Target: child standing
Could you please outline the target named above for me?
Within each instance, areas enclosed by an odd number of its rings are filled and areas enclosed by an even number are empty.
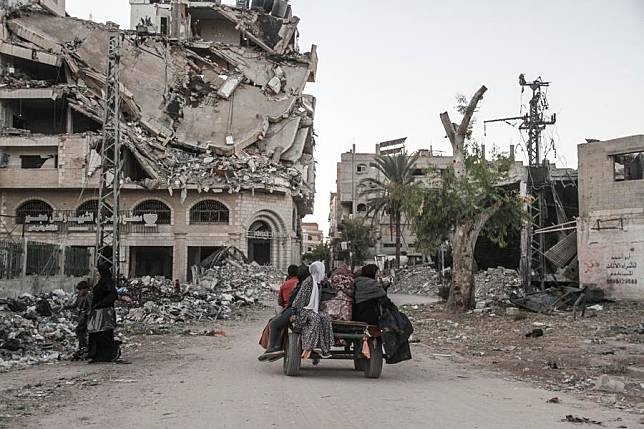
[[[76,300],[74,304],[65,309],[73,309],[77,311],[77,324],[75,330],[76,336],[78,340],[78,350],[75,354],[75,358],[82,358],[87,351],[88,340],[87,325],[91,306],[90,287],[88,281],[81,281],[76,285],[77,295]]]

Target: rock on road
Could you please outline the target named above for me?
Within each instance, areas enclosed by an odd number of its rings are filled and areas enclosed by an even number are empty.
[[[227,336],[219,338],[193,336],[159,337],[156,349],[143,347],[130,355],[131,365],[89,365],[72,363],[31,369],[14,373],[11,377],[0,376],[0,390],[30,379],[54,379],[63,375],[89,378],[102,377],[99,385],[88,389],[71,390],[64,401],[36,414],[14,427],[47,428],[299,428],[377,428],[386,427],[409,428],[467,428],[522,429],[569,428],[575,426],[561,421],[568,414],[603,421],[604,428],[640,427],[639,417],[601,408],[594,403],[578,401],[564,394],[544,391],[523,383],[504,380],[456,365],[447,358],[434,357],[424,345],[413,345],[414,361],[385,367],[381,379],[372,380],[355,371],[351,361],[323,361],[317,368],[305,362],[301,376],[290,378],[283,375],[281,362],[261,364],[256,360],[260,350],[257,341],[263,322],[257,318],[252,321],[224,324]],[[545,403],[552,396],[560,397],[561,404]]]

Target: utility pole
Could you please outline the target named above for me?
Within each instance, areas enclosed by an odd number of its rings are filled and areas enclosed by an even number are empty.
[[[550,82],[544,82],[540,77],[530,82],[525,80],[523,73],[519,77],[519,84],[524,92],[526,87],[532,90],[532,96],[529,102],[529,112],[523,116],[504,118],[485,121],[485,124],[495,122],[505,122],[513,120],[523,120],[518,129],[527,131],[528,137],[526,150],[528,155],[528,173],[527,192],[531,199],[528,208],[530,223],[527,227],[526,250],[521,256],[521,265],[520,270],[525,290],[531,291],[533,283],[538,283],[540,288],[543,289],[546,275],[545,247],[544,234],[534,234],[535,230],[544,228],[547,211],[545,195],[546,189],[549,185],[549,169],[546,160],[542,158],[541,134],[548,125],[556,124],[556,113],[548,119],[545,114],[549,107],[543,88],[549,87]]]
[[[112,29],[109,38],[104,105],[104,116],[101,147],[99,152],[101,156],[101,163],[100,185],[96,226],[96,268],[101,264],[106,264],[111,267],[114,278],[117,282],[120,274],[120,232],[119,205],[122,171],[122,163],[120,137],[120,109],[119,76],[121,41],[121,35],[118,29]]]

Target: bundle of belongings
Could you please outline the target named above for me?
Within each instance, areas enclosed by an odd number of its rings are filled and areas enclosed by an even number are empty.
[[[322,286],[322,296],[320,304],[320,310],[324,312],[330,316],[332,320],[352,321],[352,312],[354,289],[354,283],[353,274],[345,267],[340,267],[332,273],[327,284]]]

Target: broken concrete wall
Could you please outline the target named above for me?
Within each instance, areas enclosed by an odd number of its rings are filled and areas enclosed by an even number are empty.
[[[245,31],[251,32],[271,46],[243,47],[199,40],[178,44],[162,37],[150,36],[143,37],[123,36],[121,63],[121,93],[127,124],[124,128],[124,144],[137,160],[151,181],[144,186],[194,188],[203,188],[204,176],[195,181],[195,175],[182,174],[177,186],[176,171],[189,163],[186,157],[180,164],[173,148],[189,149],[192,154],[201,153],[207,156],[230,156],[245,151],[247,156],[264,156],[279,164],[283,162],[295,172],[286,174],[284,183],[294,189],[296,197],[303,197],[310,210],[314,188],[313,137],[314,98],[302,95],[306,83],[314,80],[317,64],[315,46],[309,54],[296,53],[285,40],[294,35],[297,19],[274,21],[274,17],[262,18],[260,13],[254,12],[249,17],[233,8],[214,5],[205,8],[231,22],[248,26]],[[48,56],[43,58],[50,63],[62,60],[74,85],[66,89],[66,101],[72,110],[100,124],[103,114],[101,104],[109,29],[101,24],[27,10],[14,14],[7,24],[14,43],[32,47]],[[261,183],[240,186],[236,179],[232,191],[262,187]],[[265,29],[272,22],[278,22],[274,34]],[[205,180],[206,186],[216,185],[217,181]],[[7,53],[25,57],[29,52]]]
[[[617,177],[614,158],[620,154],[644,152],[644,135],[639,135],[606,141],[583,144],[578,146],[579,160],[579,177],[580,215],[578,222],[578,236],[580,283],[587,285],[595,285],[605,290],[610,297],[617,299],[631,299],[644,301],[644,180],[623,180]]]

